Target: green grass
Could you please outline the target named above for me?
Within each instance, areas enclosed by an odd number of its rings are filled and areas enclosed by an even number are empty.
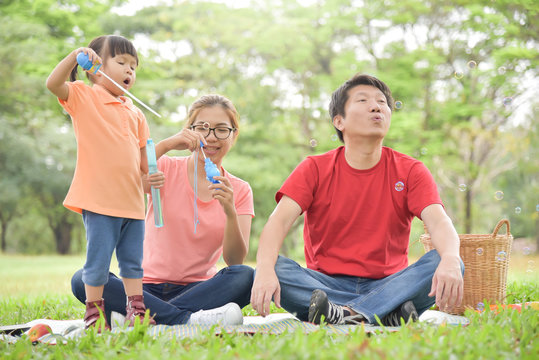
[[[96,335],[90,331],[85,337],[56,346],[41,344],[33,345],[26,337],[12,345],[0,341],[0,358],[5,359],[66,359],[92,358],[101,359],[166,359],[171,358],[190,359],[346,359],[362,357],[368,359],[421,359],[425,358],[444,359],[536,359],[539,352],[539,310],[525,309],[521,313],[511,310],[505,310],[498,314],[489,311],[483,313],[467,312],[472,324],[466,327],[452,326],[432,326],[422,323],[411,324],[394,333],[386,333],[368,336],[359,330],[347,336],[329,334],[323,328],[318,332],[307,335],[301,332],[293,332],[277,336],[257,334],[253,336],[231,335],[214,336],[208,333],[192,339],[177,339],[165,337],[153,338],[146,333],[144,325],[128,333]],[[0,325],[22,323],[38,318],[63,319],[81,319],[84,312],[83,306],[71,295],[69,282],[71,274],[82,266],[84,259],[80,256],[41,256],[37,257],[0,255]],[[519,264],[538,260],[537,256],[522,262],[512,260],[508,278],[507,302],[539,301],[537,272]],[[244,309],[244,315],[256,315],[250,306]]]

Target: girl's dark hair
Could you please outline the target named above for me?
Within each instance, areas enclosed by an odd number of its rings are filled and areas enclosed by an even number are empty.
[[[394,101],[389,87],[382,81],[373,76],[362,74],[357,74],[348,80],[333,92],[331,101],[329,107],[329,112],[332,122],[336,115],[340,115],[345,116],[345,105],[349,97],[348,91],[358,85],[369,85],[377,88],[385,95],[387,103],[391,110],[393,110]],[[342,132],[336,128],[335,129],[340,141],[344,143]]]
[[[126,54],[132,55],[136,60],[138,66],[138,61],[139,63],[137,52],[132,42],[121,36],[113,35],[104,35],[96,38],[91,41],[88,47],[94,50],[101,58],[105,62],[109,57],[113,57],[117,55]],[[70,74],[70,81],[74,81],[77,79],[78,63],[72,70]],[[91,79],[88,73],[86,73],[87,78]]]

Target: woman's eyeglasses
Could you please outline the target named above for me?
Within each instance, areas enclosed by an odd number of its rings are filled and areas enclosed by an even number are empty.
[[[213,131],[216,138],[220,140],[224,140],[228,138],[232,132],[236,131],[236,129],[234,128],[224,127],[220,126],[220,127],[211,128],[210,129],[209,124],[205,123],[206,124],[198,125],[194,125],[190,126],[190,129],[194,131],[199,133],[206,138],[210,135],[211,131]]]

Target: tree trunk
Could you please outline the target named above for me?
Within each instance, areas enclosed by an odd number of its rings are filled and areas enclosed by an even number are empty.
[[[539,253],[539,217],[536,217],[535,226],[536,224],[536,230],[535,234],[536,240],[536,253]]]
[[[465,194],[465,233],[469,234],[471,233],[472,223],[472,193],[471,189],[467,189],[466,193]]]
[[[3,252],[5,253],[7,246],[6,236],[7,234],[8,221],[6,221],[2,220],[1,225],[2,229],[1,240],[1,252]]]
[[[55,236],[56,250],[58,254],[64,255],[69,254],[71,246],[71,233],[73,226],[72,224],[66,221],[62,221],[53,230]]]

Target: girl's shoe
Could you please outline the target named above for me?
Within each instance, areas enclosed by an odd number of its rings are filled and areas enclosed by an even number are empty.
[[[144,303],[144,299],[143,295],[134,295],[127,297],[126,315],[125,322],[129,322],[129,326],[134,326],[136,318],[139,318],[140,323],[142,323],[144,319],[146,308]],[[149,325],[157,325],[153,317],[149,317]]]
[[[86,329],[93,327],[98,326],[98,332],[105,330],[111,330],[105,315],[105,311],[104,298],[96,301],[86,301],[86,311],[84,316],[85,328]]]

